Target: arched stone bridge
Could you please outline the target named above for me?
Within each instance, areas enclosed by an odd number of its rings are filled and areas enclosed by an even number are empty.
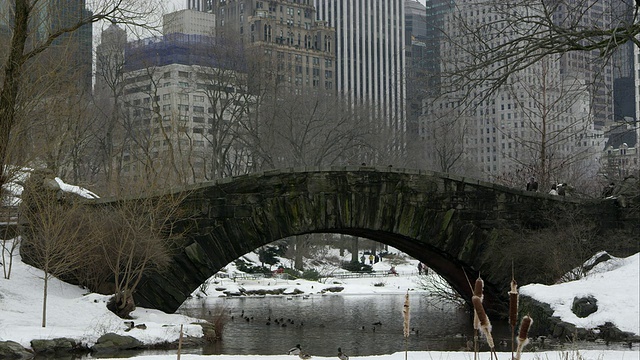
[[[598,223],[601,229],[626,227],[638,234],[638,216],[630,218],[612,201],[584,201],[523,191],[485,182],[432,172],[391,168],[363,167],[333,167],[325,168],[275,170],[195,185],[181,192],[185,197],[181,206],[189,212],[188,219],[178,223],[176,230],[183,233],[185,246],[174,255],[169,270],[147,276],[138,287],[135,297],[137,305],[174,312],[192,292],[217,271],[248,252],[282,238],[309,233],[338,233],[368,238],[394,247],[423,262],[443,277],[460,293],[470,298],[468,279],[472,281],[481,273],[485,283],[485,296],[487,303],[495,305],[505,299],[511,274],[509,259],[492,259],[488,244],[498,236],[501,229],[533,229],[547,226],[540,214],[573,212],[580,207],[582,216]],[[527,284],[530,279],[518,278],[520,284]]]

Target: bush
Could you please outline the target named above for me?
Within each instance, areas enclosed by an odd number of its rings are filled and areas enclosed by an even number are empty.
[[[246,273],[255,274],[264,274],[271,273],[271,272],[268,268],[260,266],[254,266],[247,262],[241,259],[239,259],[235,261],[235,266],[236,264],[238,270]]]
[[[276,265],[279,261],[278,256],[283,256],[285,250],[286,252],[286,247],[276,246],[265,246],[258,251],[259,259],[261,262],[270,265]]]
[[[288,275],[292,279],[296,279],[302,277],[302,273],[292,268],[284,268],[284,273]]]
[[[357,261],[353,261],[348,263],[343,263],[342,268],[342,269],[353,272],[372,272],[373,270],[371,266],[369,265],[363,264]]]
[[[320,279],[320,275],[318,271],[314,269],[310,269],[303,272],[302,277],[303,279],[313,281],[317,281]]]

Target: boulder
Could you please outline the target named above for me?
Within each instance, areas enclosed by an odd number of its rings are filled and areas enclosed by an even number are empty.
[[[577,316],[581,318],[585,318],[594,313],[598,310],[597,301],[598,300],[591,296],[587,296],[585,297],[575,297],[573,301],[572,308],[572,312]]]
[[[34,352],[38,354],[52,353],[61,352],[70,352],[79,349],[79,344],[75,340],[68,338],[58,338],[54,339],[46,339],[48,340],[41,339],[31,340],[31,346]]]
[[[126,336],[118,335],[114,333],[107,333],[99,338],[96,343],[91,349],[94,352],[104,353],[120,351],[121,350],[126,350],[139,349],[143,347],[143,343],[131,336]]]
[[[27,359],[31,358],[35,355],[30,352],[18,343],[13,341],[0,341],[0,359]]]

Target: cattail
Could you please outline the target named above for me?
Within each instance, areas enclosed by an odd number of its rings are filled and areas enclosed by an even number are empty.
[[[517,284],[515,280],[511,280],[511,289],[508,294],[509,294],[509,322],[512,328],[515,328],[517,322],[518,306],[518,302],[519,296],[517,288]]]
[[[478,296],[474,295],[472,298],[472,303],[479,322],[479,330],[485,335],[487,342],[491,349],[495,348],[493,339],[491,333],[491,324],[482,304],[482,299]]]
[[[403,317],[404,323],[403,321],[404,329],[404,338],[408,338],[410,334],[410,311],[409,296],[408,291],[405,296],[405,300],[403,308]]]
[[[474,317],[473,322],[474,330],[480,330],[480,321],[477,313],[474,308]]]
[[[519,360],[521,352],[524,347],[528,342],[528,333],[533,321],[531,317],[527,315],[523,319],[521,323],[517,340],[518,345],[517,347],[517,351],[515,359]]]
[[[476,279],[475,284],[473,291],[473,295],[479,297],[481,302],[482,302],[483,298],[483,289],[484,283],[480,276]]]

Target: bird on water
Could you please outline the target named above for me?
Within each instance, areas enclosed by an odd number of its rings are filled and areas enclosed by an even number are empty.
[[[288,350],[288,355],[299,355],[301,353],[301,349],[300,344],[296,344],[294,347]]]
[[[342,352],[341,348],[339,346],[338,351],[338,358],[341,360],[348,360],[349,358],[349,356]]]

